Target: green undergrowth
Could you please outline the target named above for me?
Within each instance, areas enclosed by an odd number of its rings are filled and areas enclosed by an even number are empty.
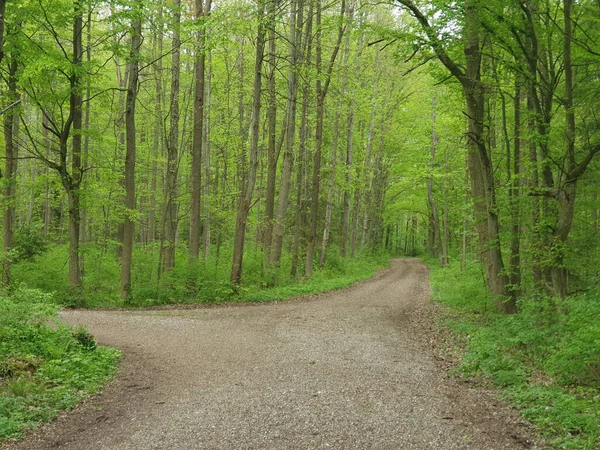
[[[158,264],[159,250],[157,246],[136,246],[133,257],[132,280],[132,296],[126,304],[120,297],[120,266],[116,256],[116,247],[102,248],[88,245],[83,250],[84,272],[84,300],[71,298],[67,288],[68,254],[66,246],[54,246],[41,254],[13,265],[13,278],[18,283],[47,292],[52,292],[59,303],[68,306],[84,306],[89,308],[108,307],[146,307],[181,304],[209,304],[250,301],[254,302],[269,301],[339,289],[373,276],[377,268],[388,266],[389,254],[357,254],[355,258],[342,259],[339,255],[339,249],[332,246],[329,250],[325,266],[321,271],[316,261],[313,277],[309,279],[303,276],[304,256],[299,259],[297,275],[291,277],[292,255],[284,251],[279,269],[270,269],[264,265],[265,257],[261,250],[249,248],[244,255],[242,283],[238,286],[232,285],[229,280],[232,256],[230,247],[223,246],[218,253],[214,251],[206,261],[202,260],[190,267],[186,250],[182,248],[177,251],[175,268],[158,276]]]
[[[51,420],[59,411],[70,408],[87,395],[97,392],[110,377],[114,374],[120,354],[114,349],[99,347],[85,329],[74,329],[61,324],[58,319],[58,309],[52,296],[35,289],[19,287],[10,296],[0,296],[0,442],[9,438],[19,437],[21,433],[39,423]]]
[[[496,312],[482,282],[481,267],[472,263],[464,272],[455,264],[443,269],[430,264],[434,299],[450,308],[445,324],[466,342],[462,364],[456,369],[459,375],[489,380],[501,389],[504,397],[519,408],[523,417],[536,425],[542,435],[554,446],[561,449],[600,449],[600,320],[600,289],[597,287],[562,301],[549,298],[539,299],[525,298],[519,302],[519,314],[507,316]]]

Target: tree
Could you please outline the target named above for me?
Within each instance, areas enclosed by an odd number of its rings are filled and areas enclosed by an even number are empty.
[[[310,217],[310,228],[307,249],[305,269],[305,276],[310,279],[313,275],[314,257],[317,233],[318,221],[319,196],[321,169],[321,161],[323,141],[323,131],[324,107],[326,96],[328,91],[335,62],[346,27],[344,20],[346,0],[342,0],[339,21],[337,38],[324,76],[324,81],[322,81],[322,5],[320,0],[317,0],[316,15],[316,68],[317,74],[315,94],[316,98],[316,117],[315,144],[312,181]]]
[[[245,183],[238,200],[237,213],[233,249],[233,257],[230,281],[235,285],[239,285],[241,281],[245,237],[248,214],[251,207],[251,203],[256,177],[258,165],[258,152],[261,100],[262,78],[262,70],[264,55],[266,29],[265,25],[261,22],[258,27],[256,45],[256,52],[255,56],[252,112],[251,133],[251,140],[249,153],[250,159]],[[265,10],[265,5],[263,0],[259,0],[258,7],[258,17],[262,17]]]
[[[125,207],[127,208],[123,230],[123,249],[121,263],[121,296],[127,303],[131,296],[131,271],[135,225],[134,218],[136,206],[135,177],[136,153],[136,101],[139,85],[139,63],[141,40],[142,0],[136,0],[132,6],[131,37],[131,48],[128,72],[127,90],[125,106],[126,151],[125,158],[125,176],[124,180],[125,192]]]
[[[498,308],[508,313],[515,312],[515,298],[508,298],[507,284],[508,280],[504,270],[500,240],[499,219],[495,201],[495,188],[493,170],[484,136],[484,87],[481,80],[481,37],[480,10],[481,2],[477,0],[465,0],[464,19],[464,44],[465,66],[464,70],[448,55],[437,33],[421,10],[410,0],[399,0],[415,17],[428,38],[428,44],[434,51],[437,57],[463,88],[468,120],[468,132],[467,136],[469,148],[468,163],[481,256],[486,272],[486,278],[489,290],[495,297]]]

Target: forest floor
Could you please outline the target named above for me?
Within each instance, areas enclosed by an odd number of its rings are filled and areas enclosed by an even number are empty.
[[[417,259],[393,260],[390,269],[380,272],[375,278],[340,291],[276,303],[178,309],[123,311],[66,310],[61,317],[68,323],[85,325],[101,344],[123,349],[124,355],[120,371],[104,392],[27,435],[24,440],[5,443],[5,449],[310,449],[314,448],[359,449],[537,449],[529,427],[519,418],[518,412],[496,399],[493,393],[447,376],[439,355],[438,334],[435,323],[436,308],[430,300],[427,267]]]

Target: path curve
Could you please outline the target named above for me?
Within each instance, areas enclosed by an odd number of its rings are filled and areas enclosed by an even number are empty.
[[[392,260],[390,269],[350,289],[306,299],[258,305],[180,310],[135,311],[65,311],[62,318],[69,323],[86,325],[100,343],[123,349],[124,357],[119,374],[100,396],[89,400],[18,442],[8,443],[7,449],[361,449],[522,449],[534,447],[516,412],[494,400],[488,393],[451,380],[435,362],[427,331],[432,325],[421,314],[430,307],[427,267],[415,259]]]

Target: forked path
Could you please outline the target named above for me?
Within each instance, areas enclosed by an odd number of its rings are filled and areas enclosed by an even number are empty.
[[[88,401],[9,447],[16,449],[318,449],[479,449],[484,450],[534,448],[515,412],[493,400],[490,394],[450,380],[435,362],[427,329],[432,326],[425,312],[430,306],[427,268],[416,259],[392,261],[391,268],[371,280],[345,290],[308,299],[258,305],[179,310],[139,311],[68,311],[62,315],[67,322],[86,325],[100,343],[122,349],[125,355],[119,374],[102,395]]]

